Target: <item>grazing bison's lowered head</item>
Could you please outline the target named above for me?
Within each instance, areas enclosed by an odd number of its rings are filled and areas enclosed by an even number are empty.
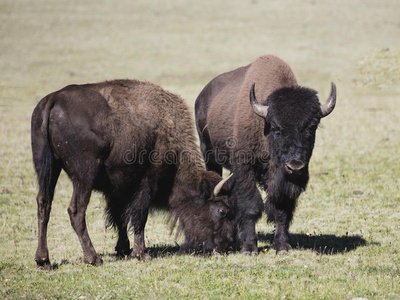
[[[233,242],[233,233],[234,227],[233,214],[228,200],[229,192],[227,188],[227,182],[231,175],[221,181],[221,177],[214,172],[207,171],[203,173],[202,179],[200,181],[198,192],[193,201],[189,201],[188,205],[192,207],[190,210],[184,206],[177,208],[175,221],[179,218],[179,226],[178,230],[183,232],[185,236],[185,242],[181,247],[181,252],[188,252],[192,251],[201,252],[209,252],[213,251],[220,252],[226,252],[228,248]]]
[[[336,87],[333,82],[331,92],[327,102],[321,106],[317,96],[317,92],[311,89],[297,86],[280,88],[269,95],[262,105],[258,103],[255,94],[255,84],[252,85],[250,92],[250,102],[254,112],[265,120],[264,132],[267,142],[267,147],[270,154],[270,161],[271,169],[275,171],[278,178],[285,179],[304,189],[308,181],[308,166],[313,150],[315,139],[315,133],[321,118],[326,116],[331,113],[335,106],[336,100]]]

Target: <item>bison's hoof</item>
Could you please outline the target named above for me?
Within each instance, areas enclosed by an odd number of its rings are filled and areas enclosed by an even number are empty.
[[[256,244],[242,244],[241,251],[242,254],[247,255],[258,255],[258,249]]]
[[[132,249],[127,250],[129,251],[125,250],[121,251],[117,251],[117,254],[116,255],[118,259],[123,259],[127,256],[130,256],[132,252]]]
[[[142,261],[147,262],[145,261],[150,261],[152,259],[150,255],[147,253],[143,253],[139,255],[132,255],[132,257],[134,257],[139,260]]]
[[[150,261],[152,259],[150,255],[147,253],[142,253],[144,254],[140,255],[139,260],[146,262],[146,261]]]
[[[48,258],[46,259],[40,260],[36,260],[37,266],[38,269],[49,270],[51,269],[51,264]]]
[[[99,266],[103,264],[103,260],[98,256],[93,256],[95,257],[88,258],[84,258],[84,262],[87,264],[89,264],[95,266]]]
[[[291,244],[285,243],[280,243],[282,244],[278,244],[274,246],[275,251],[276,249],[276,254],[279,255],[283,255],[289,252],[292,248],[290,245]]]
[[[242,250],[241,253],[245,255],[251,256],[252,255],[256,256],[258,255],[258,251],[248,251]]]
[[[117,253],[117,257],[120,258],[125,258],[123,257],[128,256],[132,253],[133,249],[130,248],[129,243],[130,242],[124,243],[120,243],[118,242],[115,248],[115,250]]]
[[[210,254],[214,256],[222,256],[223,254],[223,252],[219,251],[219,250],[214,248]]]
[[[132,257],[137,258],[139,260],[143,261],[147,261],[151,260],[151,256],[146,252],[143,251],[138,253],[134,253],[134,251],[132,251],[131,256]]]

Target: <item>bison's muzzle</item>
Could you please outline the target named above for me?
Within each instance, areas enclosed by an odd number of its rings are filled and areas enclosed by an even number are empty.
[[[306,165],[304,162],[297,160],[292,160],[290,161],[285,163],[285,173],[290,176],[300,176],[302,175]]]

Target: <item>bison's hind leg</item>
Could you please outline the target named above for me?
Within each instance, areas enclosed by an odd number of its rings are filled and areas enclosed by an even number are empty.
[[[84,262],[89,264],[96,265],[101,265],[103,262],[99,255],[96,252],[89,236],[87,229],[85,216],[87,207],[90,199],[91,193],[91,187],[85,186],[81,184],[74,184],[73,194],[68,210],[69,215],[71,224],[77,235],[83,251],[84,258]]]
[[[77,235],[83,251],[84,258],[84,262],[93,265],[101,265],[103,262],[99,255],[97,254],[89,236],[86,224],[86,212],[90,199],[96,176],[98,175],[99,165],[99,160],[94,161],[89,157],[81,160],[86,162],[85,168],[77,165],[71,166],[67,172],[69,174],[73,184],[73,194],[68,209],[68,213],[70,218],[70,222]],[[86,169],[86,171],[82,170]]]
[[[54,163],[51,167],[52,169],[50,173],[52,178],[48,181],[49,185],[47,188],[49,196],[47,197],[44,196],[45,193],[42,188],[39,184],[39,191],[36,198],[37,202],[38,229],[38,245],[37,250],[35,255],[35,259],[38,268],[49,269],[51,268],[51,264],[49,258],[49,253],[47,243],[47,231],[50,215],[54,193],[55,188],[59,175],[61,171],[61,167],[59,163]]]

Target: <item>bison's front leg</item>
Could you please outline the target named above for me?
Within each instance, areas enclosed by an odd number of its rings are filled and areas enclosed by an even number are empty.
[[[278,204],[269,199],[267,200],[266,209],[267,213],[269,222],[274,222],[276,227],[275,232],[273,244],[273,248],[275,249],[277,254],[282,254],[292,249],[290,242],[289,229],[290,223],[293,217],[293,214],[295,203],[294,201],[290,200],[283,201]]]
[[[145,241],[144,234],[145,227],[147,220],[149,208],[151,200],[152,192],[147,178],[144,178],[140,184],[139,191],[136,196],[132,201],[131,206],[131,211],[130,215],[131,219],[131,223],[134,229],[134,241],[133,250],[131,256],[145,261],[151,259],[150,255],[146,253]]]
[[[117,257],[122,258],[123,258],[128,255],[130,255],[131,251],[130,246],[130,242],[127,233],[127,226],[121,226],[117,225],[118,227],[118,240],[115,249],[117,253]]]
[[[129,216],[126,217],[124,213],[126,208],[126,204],[128,201],[120,195],[107,194],[106,196],[107,204],[107,208],[106,208],[108,224],[109,225],[117,229],[118,236],[118,240],[115,249],[118,258],[123,258],[131,254],[130,243],[127,231],[129,220]]]
[[[250,176],[245,175],[245,178],[237,178],[234,183],[233,187],[232,196],[236,214],[235,219],[239,229],[239,237],[241,249],[241,252],[245,254],[258,254],[257,241],[257,237],[255,229],[256,222],[261,216],[263,208],[263,201],[255,183],[255,179],[249,179]]]
[[[144,229],[140,231],[136,231],[135,229],[134,240],[134,244],[132,254],[130,255],[141,260],[146,261],[152,258],[150,256],[146,251],[144,236]]]
[[[144,233],[144,229],[145,221],[143,225],[144,226],[135,226],[134,230],[134,242],[133,249],[131,253],[131,256],[137,258],[141,260],[146,261],[151,259],[150,255],[146,252],[145,242]],[[147,216],[146,214],[146,218],[147,220]]]

